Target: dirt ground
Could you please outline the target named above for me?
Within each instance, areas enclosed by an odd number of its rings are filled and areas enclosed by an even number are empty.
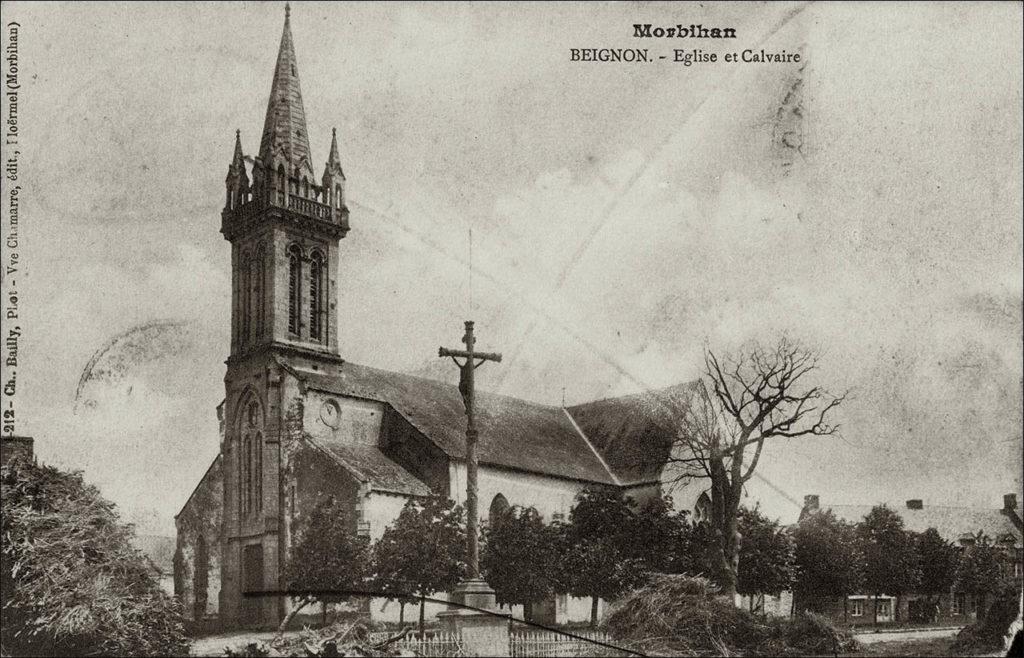
[[[910,638],[900,641],[880,641],[869,644],[862,644],[863,650],[850,656],[920,656],[924,657],[941,656],[955,656],[950,650],[954,640],[954,636],[946,637],[918,638]],[[1003,656],[1002,651],[984,654],[976,654],[980,656]]]
[[[276,632],[271,631],[261,632],[243,632],[238,632],[213,635],[197,638],[191,644],[191,656],[222,656],[225,648],[230,646],[235,647],[253,642],[268,642],[276,636]],[[299,631],[287,631],[284,636],[298,635]]]

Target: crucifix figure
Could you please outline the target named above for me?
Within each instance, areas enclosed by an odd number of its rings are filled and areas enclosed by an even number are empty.
[[[450,357],[460,370],[459,390],[464,402],[467,419],[466,442],[467,494],[466,500],[467,516],[467,550],[471,580],[480,580],[478,548],[478,521],[477,480],[478,460],[476,452],[477,434],[474,416],[474,370],[487,361],[501,362],[501,353],[474,352],[473,321],[465,321],[465,334],[462,340],[466,347],[466,350],[453,350],[439,347],[439,357]],[[464,359],[460,364],[459,358]]]

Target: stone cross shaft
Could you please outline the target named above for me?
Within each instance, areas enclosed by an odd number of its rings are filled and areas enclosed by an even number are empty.
[[[455,350],[439,347],[439,357],[450,357],[460,370],[459,390],[463,399],[467,416],[466,449],[467,493],[466,499],[467,519],[467,555],[471,579],[480,579],[478,541],[478,511],[477,488],[478,457],[476,452],[477,436],[474,414],[474,370],[487,361],[501,362],[501,354],[474,351],[475,338],[473,333],[474,321],[465,321],[465,334],[461,340],[466,345],[466,350]],[[459,358],[464,359],[460,364]]]

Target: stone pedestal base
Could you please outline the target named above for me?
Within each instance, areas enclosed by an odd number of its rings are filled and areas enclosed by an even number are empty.
[[[461,636],[464,655],[504,657],[510,656],[509,622],[506,615],[498,616],[484,612],[457,607],[453,607],[437,615],[439,620],[449,632],[456,633]],[[459,584],[452,594],[453,602],[486,610],[490,612],[496,612],[495,593],[484,580],[468,580]]]

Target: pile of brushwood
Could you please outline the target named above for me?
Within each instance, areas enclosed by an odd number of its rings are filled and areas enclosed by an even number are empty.
[[[723,656],[727,655],[772,656],[832,655],[856,651],[857,645],[848,635],[839,631],[826,619],[812,613],[802,613],[794,618],[762,620],[719,596],[717,588],[705,578],[682,575],[653,575],[646,585],[630,593],[617,603],[605,622],[608,631],[620,646],[650,655],[697,656]]]
[[[0,655],[128,655],[187,655],[189,648],[178,603],[162,591],[144,556],[132,546],[133,528],[121,521],[114,506],[76,472],[67,472],[20,458],[0,468],[0,603],[4,622],[0,626]]]
[[[261,658],[266,657],[329,657],[349,656],[371,658],[408,655],[397,648],[397,644],[412,631],[408,628],[383,641],[373,642],[369,640],[371,628],[360,622],[337,622],[324,628],[315,630],[307,627],[297,634],[280,634],[269,642],[251,642],[232,647],[225,647],[223,655],[233,657]]]

